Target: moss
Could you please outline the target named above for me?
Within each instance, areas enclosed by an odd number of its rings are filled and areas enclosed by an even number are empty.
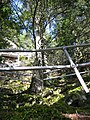
[[[89,114],[90,112],[90,100],[89,95],[86,96],[87,98],[84,105],[83,104],[80,106],[79,107],[77,106],[75,107],[67,104],[66,100],[68,97],[68,96],[73,99],[78,98],[82,99],[81,98],[81,97],[83,94],[86,95],[82,90],[81,92],[81,87],[73,87],[71,91],[70,86],[71,85],[67,85],[67,86],[55,88],[47,87],[42,90],[41,93],[36,94],[38,95],[32,95],[24,93],[24,94],[19,93],[19,94],[10,95],[3,93],[5,94],[0,94],[0,114],[0,119],[5,120],[69,120],[63,116],[62,117],[62,113],[76,113],[76,112],[80,113]],[[24,90],[23,84],[20,83],[22,82],[19,82],[14,81],[10,83],[11,85],[6,88],[7,89],[12,89],[14,88],[14,92],[13,90],[14,94],[16,89],[16,94],[19,89],[21,93],[22,90]],[[67,91],[63,92],[61,92],[61,89],[65,87],[67,87]],[[12,84],[13,86],[15,85],[13,84],[18,85],[17,88],[13,87],[11,88]],[[65,82],[64,80],[63,82]]]

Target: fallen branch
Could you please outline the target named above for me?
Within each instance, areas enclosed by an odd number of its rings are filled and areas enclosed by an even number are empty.
[[[90,120],[90,116],[86,115],[74,114],[61,114],[67,118],[70,118],[72,120]]]

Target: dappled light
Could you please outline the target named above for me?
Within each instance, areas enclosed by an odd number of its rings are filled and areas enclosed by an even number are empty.
[[[90,0],[0,0],[0,120],[90,120],[90,13]]]

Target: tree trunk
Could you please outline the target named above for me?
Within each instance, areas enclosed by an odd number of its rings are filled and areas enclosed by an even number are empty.
[[[40,92],[43,88],[43,70],[36,70],[33,72],[32,81],[30,87],[30,93],[32,93],[32,94]],[[41,66],[40,65],[38,58],[36,58],[35,63],[37,63],[37,66]]]
[[[43,70],[36,70],[33,72],[32,83],[31,81],[30,92],[32,93],[36,93],[40,92],[43,88]],[[44,56],[41,52],[37,53],[36,51],[36,58],[34,62],[35,67],[36,66],[40,66],[44,65],[43,56]],[[41,47],[41,39],[40,33],[39,29],[41,28],[37,28],[39,27],[37,25],[36,32],[36,49],[40,49]]]
[[[43,9],[43,1],[39,1],[40,7],[39,5],[40,9],[39,7],[40,11],[38,11],[42,14],[40,15],[35,18],[36,14],[34,17],[35,19],[34,23],[35,21],[35,30],[34,35],[37,35],[33,37],[35,37],[35,49],[43,49],[44,47],[44,40],[43,35],[45,31],[44,22],[45,16],[44,18]],[[43,89],[43,83],[44,73],[43,75],[44,70],[35,70],[33,74],[32,81],[30,88],[31,92],[36,93],[37,93]],[[37,53],[36,51],[36,58],[34,63],[36,63],[33,65],[40,66],[44,66],[45,65],[44,62],[44,52],[39,52]],[[37,5],[36,8],[38,8]],[[36,10],[35,11],[36,13]]]

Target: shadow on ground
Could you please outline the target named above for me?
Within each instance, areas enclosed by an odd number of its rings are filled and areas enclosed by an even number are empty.
[[[23,94],[13,94],[12,89],[0,88],[0,120],[66,120],[69,118],[64,118],[66,117],[62,116],[62,113],[67,113],[69,114],[74,113],[89,114],[90,112],[90,108],[89,103],[90,105],[90,100],[89,95],[82,97],[86,97],[86,99],[87,100],[83,101],[79,99],[74,99],[77,98],[77,94],[79,96],[78,91],[76,96],[76,94],[69,95],[65,96],[61,94],[57,94],[57,91],[55,91],[55,92],[50,89],[45,92],[44,94],[44,92],[37,95]],[[74,100],[72,101],[73,98]],[[80,97],[81,99],[81,96]]]

